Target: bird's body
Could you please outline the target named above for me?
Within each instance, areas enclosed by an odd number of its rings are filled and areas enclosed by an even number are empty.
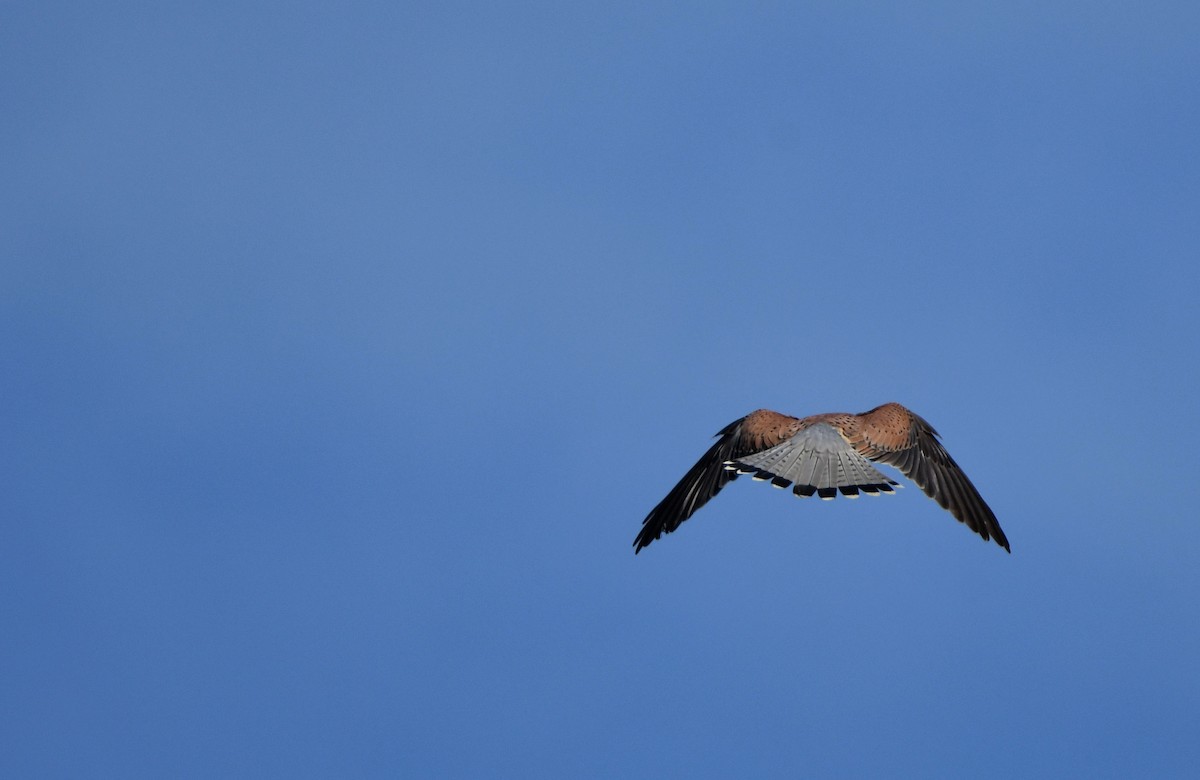
[[[896,467],[957,519],[986,540],[992,539],[1010,552],[1010,546],[991,509],[938,440],[938,434],[924,419],[897,403],[888,403],[861,414],[831,413],[799,418],[761,409],[731,423],[717,434],[720,438],[647,517],[634,543],[636,552],[676,528],[740,474],[753,474],[756,480],[770,480],[775,487],[791,488],[798,497],[817,495],[824,499],[833,499],[839,491],[847,497],[892,493],[895,482],[874,468],[874,461]]]

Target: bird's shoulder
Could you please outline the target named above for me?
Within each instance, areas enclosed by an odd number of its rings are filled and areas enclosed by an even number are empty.
[[[933,428],[920,417],[899,403],[890,402],[854,416],[844,434],[857,444],[863,444],[875,450],[890,452],[908,449],[914,445],[920,436],[937,435]]]
[[[792,436],[803,427],[803,421],[795,417],[766,409],[758,409],[743,417],[737,425],[736,432],[740,444],[745,448],[751,450],[762,450],[776,445]]]

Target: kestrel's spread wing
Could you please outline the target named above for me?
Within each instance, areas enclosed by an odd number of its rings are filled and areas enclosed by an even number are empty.
[[[751,474],[802,497],[816,495],[830,500],[840,492],[851,499],[862,493],[875,496],[892,492],[896,483],[873,467],[872,461],[895,466],[940,505],[985,540],[993,539],[1010,552],[1010,546],[991,509],[937,438],[938,434],[926,421],[899,404],[889,403],[862,414],[821,414],[801,419],[761,409],[728,425],[718,433],[719,439],[647,517],[634,543],[636,552],[679,526],[739,474]]]

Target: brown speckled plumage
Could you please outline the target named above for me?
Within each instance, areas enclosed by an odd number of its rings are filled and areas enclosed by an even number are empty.
[[[634,544],[636,553],[664,534],[673,531],[740,474],[752,474],[756,480],[770,480],[775,487],[791,487],[796,496],[818,495],[829,500],[839,492],[848,497],[891,493],[894,482],[870,466],[872,461],[894,466],[972,531],[1010,551],[1010,546],[991,509],[939,441],[937,432],[922,418],[899,404],[888,403],[861,414],[819,414],[801,419],[761,409],[731,423],[717,434],[720,438],[646,518]]]

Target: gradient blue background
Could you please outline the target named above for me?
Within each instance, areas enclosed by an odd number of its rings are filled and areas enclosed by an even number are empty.
[[[589,776],[1196,776],[1200,771],[1200,534],[1195,499],[1200,269],[1200,14],[1191,3],[745,3],[677,5],[652,3],[104,4],[34,3],[0,5],[0,528],[1,774],[8,777]],[[981,542],[913,488],[882,500],[803,502],[741,480],[676,533],[634,557],[630,545],[642,519],[728,422],[760,406],[796,414],[864,410],[895,399],[930,419],[998,514],[1014,552]]]

